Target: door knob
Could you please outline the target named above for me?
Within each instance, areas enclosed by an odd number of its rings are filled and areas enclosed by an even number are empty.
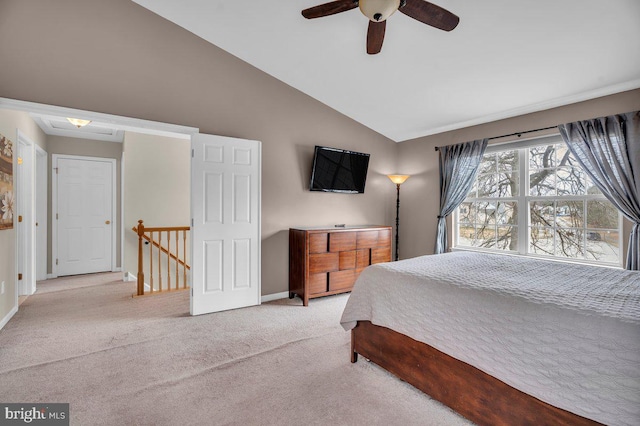
[[[111,222],[108,220],[106,220],[105,223],[107,225],[109,225]]]

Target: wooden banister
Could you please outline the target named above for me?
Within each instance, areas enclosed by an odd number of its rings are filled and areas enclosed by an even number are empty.
[[[160,249],[163,253],[167,254],[170,258],[176,261],[183,266],[190,270],[190,265],[185,263],[182,259],[177,258],[174,254],[168,251],[165,247],[160,245],[157,241],[153,240],[147,235],[143,234],[142,238],[154,246]],[[179,230],[189,231],[191,227],[168,227],[166,228],[144,228],[144,232],[154,232]],[[138,232],[138,228],[136,227],[131,228],[134,232]]]
[[[145,294],[144,256],[143,249],[143,244],[150,244],[149,251],[149,263],[150,293],[154,293],[154,277],[153,246],[158,249],[157,269],[158,275],[158,292],[164,291],[162,282],[163,274],[161,270],[162,258],[163,252],[167,257],[166,279],[167,287],[166,291],[176,290],[180,289],[180,278],[179,269],[181,265],[183,270],[182,279],[182,289],[188,288],[187,277],[187,270],[191,267],[186,263],[187,239],[187,231],[191,231],[189,226],[167,227],[144,227],[143,220],[139,220],[137,226],[131,229],[138,235],[138,260],[137,283],[137,295],[141,296]],[[171,263],[175,263],[175,288],[171,289]],[[175,254],[171,250],[171,233],[175,231]],[[162,245],[162,235],[165,231],[167,235],[167,248]],[[182,243],[183,249],[180,257],[180,232],[182,232]],[[154,233],[158,233],[158,242],[154,238]]]

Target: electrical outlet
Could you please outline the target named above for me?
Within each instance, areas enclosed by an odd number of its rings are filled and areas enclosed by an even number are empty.
[[[0,294],[4,294],[5,292],[5,281],[2,281],[0,285]]]

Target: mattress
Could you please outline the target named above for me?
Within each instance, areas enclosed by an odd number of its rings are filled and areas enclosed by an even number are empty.
[[[353,328],[357,321],[364,320],[392,329],[431,346],[475,367],[540,400],[582,416],[610,425],[640,425],[640,272],[540,260],[521,257],[468,252],[454,252],[370,266],[362,272],[353,289],[342,316],[341,323],[345,330]]]

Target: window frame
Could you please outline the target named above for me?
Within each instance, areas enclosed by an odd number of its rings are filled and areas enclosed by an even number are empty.
[[[485,151],[484,155],[497,153],[502,151],[517,150],[519,179],[518,186],[518,195],[509,197],[479,197],[465,198],[464,202],[516,202],[518,206],[518,220],[512,226],[517,227],[517,233],[518,243],[517,250],[513,251],[506,249],[476,247],[459,245],[460,206],[454,210],[452,217],[453,239],[452,251],[472,251],[534,258],[554,261],[593,265],[607,267],[622,268],[624,263],[623,231],[624,227],[622,213],[618,210],[618,237],[619,257],[617,262],[610,262],[587,259],[586,257],[582,259],[543,254],[529,253],[531,221],[530,216],[530,203],[538,201],[583,201],[583,215],[585,222],[587,219],[587,201],[602,200],[608,201],[603,194],[586,194],[577,196],[569,195],[548,197],[550,196],[529,195],[530,178],[529,174],[530,168],[528,154],[529,149],[538,146],[552,145],[565,142],[559,134],[552,135],[510,142],[489,145]],[[582,228],[585,232],[583,249],[586,247],[588,229],[585,223]]]

